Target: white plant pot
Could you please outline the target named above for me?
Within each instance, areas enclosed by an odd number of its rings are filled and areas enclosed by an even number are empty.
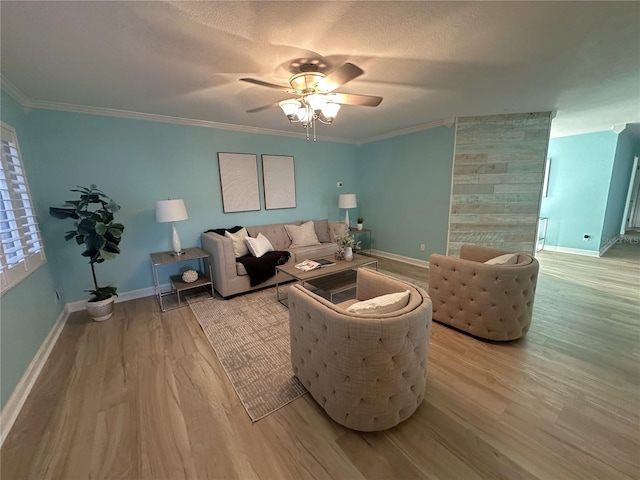
[[[114,294],[111,297],[105,300],[95,302],[89,301],[86,302],[86,307],[88,312],[94,321],[98,322],[107,320],[111,318],[113,313],[113,309],[115,298]]]
[[[352,261],[353,259],[353,252],[352,247],[345,247],[344,252],[344,257],[346,261]]]
[[[360,231],[363,229],[363,225],[362,223],[358,223],[357,226],[357,230]]]

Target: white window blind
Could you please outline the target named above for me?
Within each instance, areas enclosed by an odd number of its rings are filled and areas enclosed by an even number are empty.
[[[0,167],[0,296],[14,286],[45,262],[44,249],[22,161],[15,131],[12,127],[2,123],[1,128],[2,149]]]

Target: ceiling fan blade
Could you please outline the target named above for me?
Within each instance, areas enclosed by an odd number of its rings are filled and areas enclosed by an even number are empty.
[[[373,107],[377,106],[381,103],[383,99],[382,97],[365,95],[351,94],[335,93],[331,95],[332,101],[336,103],[349,105],[364,106],[368,106]]]
[[[251,109],[246,111],[248,113],[254,113],[262,111],[270,108],[279,106],[280,101],[274,103]]]
[[[352,63],[345,63],[343,66],[329,74],[319,82],[316,88],[322,92],[331,92],[348,82],[356,78],[364,73],[364,71]]]
[[[239,80],[243,81],[266,87],[283,91],[289,91],[292,89],[289,87],[283,86],[251,78],[242,78]]]

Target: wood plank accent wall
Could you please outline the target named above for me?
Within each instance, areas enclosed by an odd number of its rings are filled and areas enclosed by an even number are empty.
[[[543,178],[551,120],[551,112],[457,118],[448,245],[447,255],[458,255],[461,245],[467,243],[513,251],[534,252]]]

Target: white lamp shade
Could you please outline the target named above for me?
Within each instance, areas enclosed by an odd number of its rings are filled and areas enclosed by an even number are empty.
[[[356,194],[340,194],[339,197],[339,208],[343,208],[347,209],[352,208],[357,208]]]
[[[292,99],[287,99],[289,100],[284,100],[279,103],[279,105],[283,111],[285,115],[289,117],[293,117],[301,106],[300,102],[296,100]]]
[[[322,112],[324,116],[328,119],[333,120],[337,115],[337,114],[341,107],[341,105],[336,103],[326,103],[322,108]]]
[[[306,101],[313,111],[318,111],[322,110],[324,106],[327,102],[326,96],[319,94],[314,94],[306,97]]]
[[[188,219],[188,216],[184,202],[182,199],[170,199],[166,200],[157,201],[156,208],[156,218],[157,222],[171,222],[180,221]]]

